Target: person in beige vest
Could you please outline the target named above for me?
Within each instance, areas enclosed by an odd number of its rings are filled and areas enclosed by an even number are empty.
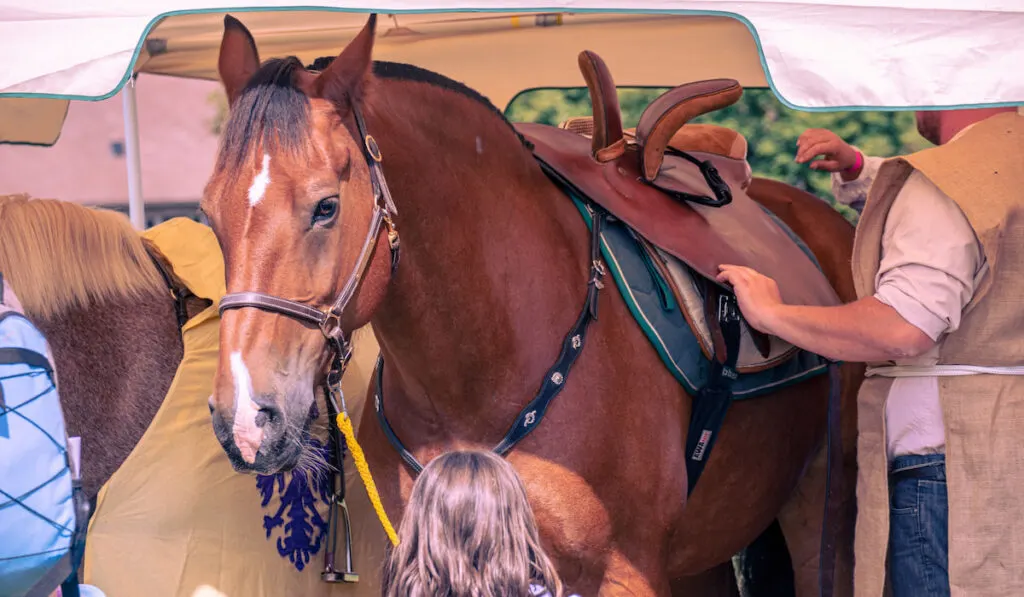
[[[837,198],[856,207],[857,197],[866,195],[851,262],[859,300],[839,307],[811,307],[783,304],[774,281],[748,268],[723,264],[719,280],[732,284],[745,319],[755,328],[832,359],[868,363],[868,371],[858,399],[858,516],[855,541],[855,596],[882,597],[888,584],[893,596],[1007,596],[1024,594],[1024,376],[1024,188],[1024,119],[1015,108],[918,112],[918,131],[939,147],[888,160],[866,158],[842,141],[820,133],[804,136],[796,158],[817,168],[833,172]]]

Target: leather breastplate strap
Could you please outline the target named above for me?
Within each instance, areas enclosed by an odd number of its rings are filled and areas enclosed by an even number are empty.
[[[591,205],[593,223],[590,241],[590,274],[586,299],[582,310],[576,322],[564,339],[559,357],[547,373],[537,394],[521,411],[503,438],[492,450],[499,455],[504,455],[540,425],[550,405],[563,389],[571,369],[583,349],[590,323],[597,319],[598,293],[603,286],[602,279],[605,274],[605,268],[600,257],[600,236],[604,220],[607,216],[599,206]],[[375,409],[379,423],[387,439],[411,469],[418,474],[423,467],[402,442],[388,421],[385,413],[383,382],[384,360],[379,355],[376,370],[376,382]]]

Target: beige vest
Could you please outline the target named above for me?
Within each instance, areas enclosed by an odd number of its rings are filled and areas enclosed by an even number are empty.
[[[224,293],[223,260],[216,240],[209,228],[180,217],[144,232],[172,262],[176,272],[196,295],[213,300],[214,305],[191,319],[183,329],[185,355],[163,404],[137,446],[101,490],[89,530],[84,561],[84,580],[104,591],[107,597],[379,597],[379,574],[387,542],[350,457],[345,460],[347,498],[352,520],[356,572],[361,576],[358,584],[327,584],[320,580],[325,540],[311,554],[298,551],[288,553],[303,564],[302,570],[279,552],[290,540],[304,544],[302,525],[327,516],[327,505],[319,498],[305,505],[282,502],[293,476],[285,474],[282,485],[266,482],[261,493],[256,476],[236,473],[215,438],[207,405],[217,364],[220,324],[216,303]],[[343,385],[351,415],[358,423],[377,351],[376,339],[366,330],[356,333],[356,351]],[[344,541],[338,542],[337,566],[344,570]],[[313,544],[319,533],[312,531]]]
[[[960,206],[982,244],[989,268],[966,308],[959,329],[942,340],[939,363],[994,367],[1024,364],[1024,116],[1004,112],[978,123],[949,144],[887,161],[879,170],[858,226],[852,263],[858,297],[872,296],[880,260],[883,229],[891,205],[911,172],[916,168]],[[949,501],[949,575],[953,597],[1024,596],[1024,377],[986,374],[938,378],[946,430],[946,461]],[[855,594],[859,597],[883,596],[889,525],[887,465],[884,416],[891,379],[874,377],[864,380],[858,400],[858,510],[855,545]]]

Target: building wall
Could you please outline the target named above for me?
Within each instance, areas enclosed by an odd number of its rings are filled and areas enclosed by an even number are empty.
[[[145,210],[146,220],[146,229],[168,220],[177,217],[186,217],[198,222],[205,223],[205,219],[199,211],[199,201],[192,202],[156,203],[147,202]],[[127,204],[121,203],[115,204],[100,204],[95,207],[114,210],[123,213],[127,216],[129,212]]]
[[[0,145],[0,194],[27,193],[33,197],[57,199],[91,205],[102,205],[126,212],[128,200],[127,163],[122,94],[97,102],[75,101],[70,103],[66,120],[59,139],[52,147]],[[169,214],[192,216],[215,161],[218,139],[213,132],[213,122],[218,108],[210,96],[220,92],[220,83],[141,74],[136,84],[142,194],[155,220]]]

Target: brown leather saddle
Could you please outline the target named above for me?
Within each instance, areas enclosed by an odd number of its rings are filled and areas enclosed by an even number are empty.
[[[721,264],[745,265],[777,281],[783,300],[789,304],[825,306],[841,303],[825,276],[799,247],[738,184],[730,185],[719,176],[712,159],[701,160],[669,146],[673,137],[690,119],[735,103],[743,93],[736,80],[718,79],[688,83],[670,90],[652,102],[643,113],[633,135],[624,135],[615,84],[604,62],[594,52],[584,51],[579,56],[580,67],[589,89],[594,112],[592,139],[569,130],[533,123],[516,124],[517,129],[534,145],[534,154],[550,175],[626,223],[648,241],[679,259],[712,283],[725,288],[715,280]]]

